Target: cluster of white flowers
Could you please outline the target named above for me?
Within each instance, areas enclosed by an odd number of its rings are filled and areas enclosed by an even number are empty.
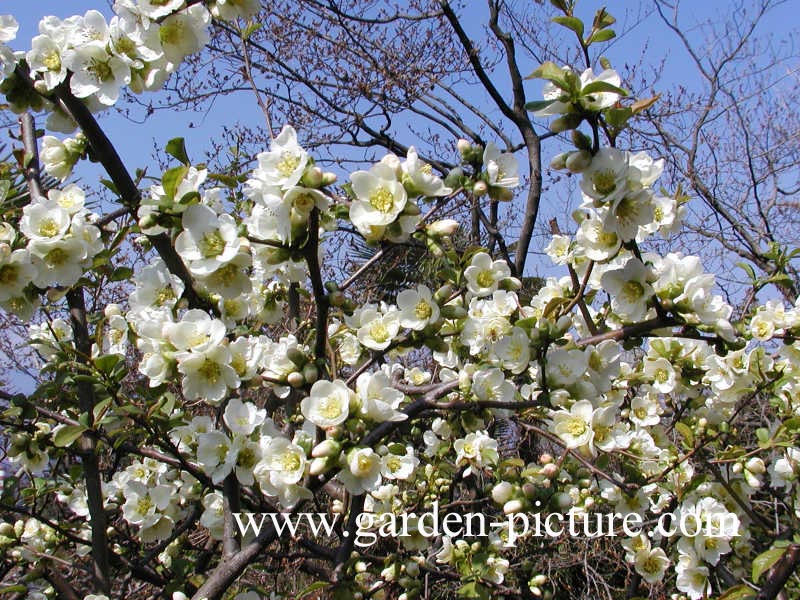
[[[31,298],[26,292],[30,284],[44,290],[53,286],[72,287],[92,264],[92,260],[103,248],[100,229],[92,223],[96,217],[84,206],[85,195],[82,189],[75,185],[70,185],[61,190],[50,190],[46,197],[38,196],[25,206],[18,226],[21,237],[12,225],[3,222],[0,233],[0,303],[4,308],[28,319],[35,307]]]
[[[395,242],[404,242],[420,223],[420,209],[417,203],[418,198],[429,198],[446,196],[452,193],[452,189],[445,186],[441,179],[432,174],[431,166],[421,161],[415,149],[410,147],[405,161],[401,161],[396,155],[389,154],[367,171],[357,171],[351,174],[350,184],[354,198],[350,204],[349,219],[367,241],[375,242],[384,239]]]

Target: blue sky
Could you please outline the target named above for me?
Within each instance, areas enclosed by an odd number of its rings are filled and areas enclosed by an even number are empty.
[[[99,119],[131,170],[152,164],[151,156],[154,145],[162,148],[170,138],[184,136],[191,155],[198,159],[201,152],[191,152],[191,148],[205,148],[208,140],[218,135],[223,124],[230,124],[231,115],[243,122],[260,123],[263,117],[251,96],[240,94],[234,97],[220,99],[207,114],[179,112],[158,112],[142,125],[137,125],[110,110]],[[626,60],[636,61],[646,45],[648,63],[655,64],[665,58],[662,86],[681,83],[691,87],[697,84],[695,70],[687,67],[688,57],[675,36],[667,33],[657,16],[651,16],[610,47],[606,53],[616,67]],[[38,21],[43,15],[53,14],[62,18],[94,8],[109,16],[111,12],[107,0],[1,0],[0,12],[14,14],[20,24],[18,38],[11,46],[22,50],[36,33]],[[705,32],[695,24],[729,14],[733,3],[729,0],[707,0],[703,2],[684,1],[681,6],[682,21],[693,40],[704,40]],[[760,33],[772,34],[779,42],[796,23],[796,2],[783,2],[764,19]],[[607,3],[609,9],[620,20],[615,28],[620,31],[629,24],[627,14],[633,15],[652,6],[650,0],[639,1],[613,0]],[[486,19],[484,2],[472,1],[464,22],[477,33]],[[590,23],[593,12],[603,3],[585,0],[578,4],[580,16]],[[90,164],[86,169],[82,164],[81,171],[85,182],[91,184],[101,176],[99,169]],[[531,98],[535,99],[538,82],[531,82]]]

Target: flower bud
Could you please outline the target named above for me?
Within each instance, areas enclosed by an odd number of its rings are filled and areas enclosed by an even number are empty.
[[[319,167],[315,166],[306,169],[301,179],[301,184],[306,187],[313,188],[318,188],[323,185],[324,173]]]
[[[445,284],[438,289],[434,294],[433,299],[436,303],[441,305],[449,299],[452,295],[454,291],[453,287],[449,284]]]
[[[558,472],[558,467],[553,463],[549,463],[544,465],[542,469],[542,473],[545,477],[550,478],[554,477]]]
[[[318,369],[315,364],[311,363],[307,363],[303,368],[302,372],[304,380],[308,384],[312,384],[317,381],[319,377],[319,373]]]
[[[576,152],[571,153],[566,160],[565,165],[568,170],[573,173],[579,173],[588,168],[592,161],[592,155],[586,150],[581,150]]]
[[[321,475],[326,472],[329,468],[329,461],[327,457],[321,457],[312,459],[309,466],[309,471],[310,475],[315,476]]]
[[[287,377],[287,382],[291,387],[295,388],[299,388],[305,385],[305,380],[302,373],[298,371],[292,371]]]
[[[458,229],[459,225],[458,221],[451,219],[442,219],[427,225],[426,230],[427,234],[432,237],[449,236],[453,234]]]
[[[556,170],[561,170],[566,168],[566,162],[571,153],[566,152],[555,155],[552,159],[551,158],[550,167]]]
[[[473,189],[473,194],[477,197],[481,197],[487,194],[489,189],[487,184],[483,181],[479,181],[474,184]]]
[[[461,186],[461,179],[465,173],[461,167],[455,167],[448,172],[444,179],[444,184],[451,188],[457,188]]]
[[[507,502],[503,505],[503,510],[504,514],[508,515],[509,514],[521,512],[524,508],[523,502],[517,499],[514,499]]]
[[[763,460],[758,457],[752,457],[746,462],[745,466],[746,470],[752,473],[757,475],[764,474],[766,470],[766,467]]]
[[[324,172],[322,178],[322,186],[326,186],[334,184],[337,180],[337,175],[332,172]]]
[[[579,150],[583,150],[587,151],[591,150],[592,146],[592,141],[587,135],[576,129],[572,131],[571,138],[573,143]]]
[[[325,439],[314,447],[311,452],[311,456],[314,458],[337,456],[341,450],[341,444],[335,440],[331,439]]]
[[[555,133],[560,133],[574,129],[579,126],[582,119],[579,115],[573,114],[565,114],[551,122],[550,126],[550,130]]]
[[[462,138],[457,141],[456,146],[458,151],[463,158],[470,151],[472,147],[471,143],[467,140]]]
[[[511,500],[511,496],[514,492],[514,486],[506,481],[502,481],[492,488],[492,499],[499,504],[504,504],[510,500]]]

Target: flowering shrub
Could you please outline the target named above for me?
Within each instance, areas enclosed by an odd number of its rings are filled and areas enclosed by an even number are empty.
[[[27,53],[0,46],[4,92],[14,111],[46,111],[48,130],[81,133],[65,141],[49,135],[38,141],[30,121],[22,120],[29,202],[4,207],[0,238],[0,307],[30,324],[30,344],[42,360],[42,382],[32,395],[4,394],[8,460],[20,470],[3,487],[0,545],[8,572],[31,597],[128,597],[132,579],[143,596],[258,598],[270,588],[254,571],[305,570],[309,587],[339,597],[421,597],[430,582],[442,582],[459,597],[565,597],[538,539],[500,527],[483,536],[425,536],[423,520],[361,555],[354,536],[364,514],[374,515],[369,529],[379,531],[385,518],[436,506],[502,515],[560,512],[586,517],[599,512],[678,521],[689,515],[719,529],[609,540],[624,562],[614,574],[635,593],[696,600],[714,594],[741,599],[775,597],[798,562],[800,388],[800,308],[773,301],[744,309],[738,319],[697,256],[648,252],[646,242],[680,229],[685,200],[657,188],[663,160],[612,146],[617,134],[648,102],[629,102],[619,75],[608,66],[599,74],[546,63],[532,74],[546,81],[542,100],[528,106],[560,132],[571,131],[574,148],[553,158],[553,166],[576,175],[581,193],[570,232],[555,231],[545,252],[564,273],[528,290],[506,254],[463,245],[457,220],[439,217],[458,198],[507,202],[524,182],[513,152],[459,141],[462,167],[439,175],[411,146],[404,157],[390,154],[336,186],[337,175],[320,167],[289,124],[255,160],[255,168],[229,179],[190,162],[180,139],[166,148],[178,163],[145,191],[128,174],[91,113],[115,104],[124,88],[135,94],[157,91],[186,57],[203,49],[212,17],[228,22],[255,16],[256,1],[117,0],[110,22],[96,10],[66,20],[44,17]],[[394,244],[423,248],[439,262],[436,282],[414,282],[394,297],[358,304],[348,295],[364,268],[347,278],[324,280],[337,232],[349,229],[377,248],[372,265]],[[44,191],[38,169],[63,181],[89,152],[105,166],[129,222],[88,211],[84,190],[73,184]],[[310,510],[342,516],[333,531],[285,535],[274,525],[254,534],[237,530],[234,514]],[[607,38],[613,20],[602,10],[583,48]],[[126,249],[140,247],[148,264],[135,270],[125,263]],[[0,19],[0,42],[12,43],[17,27],[12,17]],[[558,22],[583,34],[583,25],[565,4]],[[122,282],[125,301],[104,303],[103,289]],[[289,592],[286,577],[271,593]]]

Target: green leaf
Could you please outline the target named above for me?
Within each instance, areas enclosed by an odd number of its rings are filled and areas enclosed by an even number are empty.
[[[602,29],[594,32],[591,35],[585,42],[587,46],[595,43],[599,43],[607,41],[612,39],[617,36],[613,29]]]
[[[550,106],[554,101],[552,100],[541,100],[537,101],[531,101],[525,104],[525,109],[529,111],[536,111],[541,110]]]
[[[556,64],[551,61],[546,61],[529,75],[527,79],[535,78],[544,79],[550,81],[562,89],[566,90],[570,89],[566,82],[566,76],[565,71]]]
[[[635,102],[630,106],[631,110],[634,115],[639,113],[645,110],[655,104],[660,98],[661,94],[656,95],[645,99],[640,99]]]
[[[124,281],[130,279],[134,273],[132,268],[126,267],[118,267],[113,271],[109,277],[109,281],[115,282]]]
[[[112,371],[123,358],[117,354],[107,354],[98,357],[93,360],[96,369],[100,372],[107,375],[112,372]]]
[[[757,280],[757,277],[753,267],[749,263],[741,262],[737,262],[736,265],[743,269],[747,274],[750,279],[754,282]]]
[[[238,185],[238,181],[236,177],[224,174],[216,173],[210,173],[206,176],[210,179],[218,181],[223,184],[230,188],[234,188]]]
[[[247,25],[242,32],[241,36],[243,40],[248,40],[252,35],[258,31],[263,27],[263,23],[259,22],[255,22]]]
[[[681,436],[686,443],[688,448],[694,447],[694,435],[690,427],[684,423],[679,421],[680,422],[675,423],[675,428]]]
[[[174,200],[177,188],[180,183],[185,177],[189,169],[186,165],[178,167],[172,168],[165,172],[162,177],[162,185],[168,198]]]
[[[729,589],[717,599],[719,600],[751,600],[755,598],[757,593],[745,584],[741,584]]]
[[[576,17],[572,16],[556,16],[551,19],[552,21],[561,25],[575,32],[579,38],[583,38],[584,26],[582,21]]]
[[[757,582],[762,574],[769,570],[782,556],[785,550],[782,548],[773,547],[757,556],[753,561],[752,568],[752,581]]]
[[[105,179],[100,179],[100,183],[106,187],[108,189],[114,194],[119,196],[120,195],[116,186],[111,180]]]
[[[602,29],[614,24],[616,20],[612,15],[608,13],[604,6],[596,11],[595,16],[593,22],[593,29]]]
[[[631,109],[627,107],[622,107],[620,108],[613,108],[607,109],[604,113],[606,123],[616,129],[623,129],[632,115]]]
[[[8,180],[2,180],[0,183],[0,204],[5,201],[11,186],[11,182]]]
[[[87,428],[82,425],[65,425],[57,430],[54,435],[53,440],[54,445],[58,447],[66,447],[70,445],[82,435],[87,429]]]
[[[597,93],[607,92],[619,94],[624,97],[628,95],[627,91],[621,88],[604,81],[594,81],[581,88],[581,95],[584,96]]]
[[[182,163],[187,166],[191,164],[186,151],[184,138],[178,137],[170,140],[166,145],[166,152]]]
[[[331,586],[329,582],[317,581],[306,587],[297,597],[302,598],[314,592],[318,591],[323,590]]]

